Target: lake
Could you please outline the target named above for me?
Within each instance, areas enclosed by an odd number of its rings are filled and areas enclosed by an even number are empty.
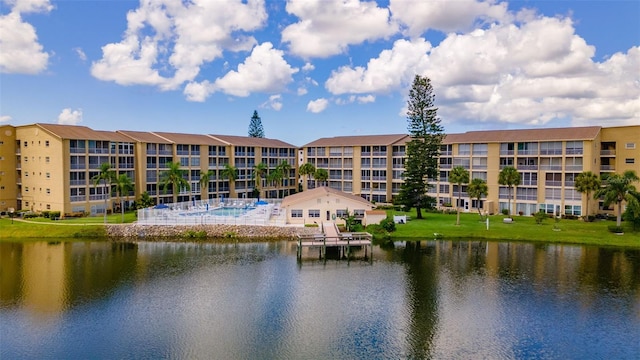
[[[402,359],[406,358],[575,359],[637,359],[640,353],[640,250],[510,242],[477,242],[424,241],[419,243],[397,242],[392,249],[374,247],[369,259],[319,259],[316,251],[309,251],[298,261],[295,242],[241,243],[196,243],[162,242],[119,243],[83,241],[0,243],[0,359],[30,358],[155,359],[159,358],[256,359]]]

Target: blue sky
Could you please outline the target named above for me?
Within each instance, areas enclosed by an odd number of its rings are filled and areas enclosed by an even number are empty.
[[[446,1],[262,0],[189,0],[98,1],[0,0],[0,123],[18,125],[40,122],[84,125],[99,130],[129,130],[246,135],[253,110],[260,114],[266,135],[300,146],[321,137],[407,132],[405,110],[408,90],[415,73],[431,77],[443,126],[448,134],[468,130],[597,125],[612,126],[640,123],[640,1],[487,1],[465,0]]]

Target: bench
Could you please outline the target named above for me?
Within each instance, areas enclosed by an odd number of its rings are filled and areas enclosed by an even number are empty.
[[[513,219],[511,218],[504,218],[503,221],[503,223],[513,223]]]

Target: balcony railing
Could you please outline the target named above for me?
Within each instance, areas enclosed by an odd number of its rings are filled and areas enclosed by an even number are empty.
[[[583,149],[581,148],[567,148],[566,151],[566,155],[579,155],[583,154]]]
[[[560,165],[541,165],[540,168],[540,170],[562,170],[562,166]]]
[[[601,165],[600,168],[601,171],[615,171],[615,165]]]
[[[610,150],[604,149],[600,151],[600,155],[607,156],[615,156],[616,154],[616,150]]]
[[[81,195],[77,196],[71,196],[70,199],[71,202],[82,202],[86,200],[86,196],[84,195]]]
[[[87,184],[86,178],[82,180],[70,180],[70,185],[73,186],[86,186]]]
[[[566,170],[575,171],[582,171],[583,167],[582,165],[566,165],[565,168]]]
[[[514,150],[501,150],[500,153],[500,155],[514,155]]]
[[[520,170],[536,170],[538,169],[538,165],[517,165],[517,169]]]
[[[552,181],[548,180],[546,181],[545,182],[545,186],[562,186],[562,182],[560,181]]]

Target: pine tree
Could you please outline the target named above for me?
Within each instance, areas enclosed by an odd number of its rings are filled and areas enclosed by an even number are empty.
[[[258,114],[256,110],[255,109],[249,125],[248,136],[251,137],[259,138],[263,138],[266,136],[265,135],[262,123],[261,124],[261,119]]]
[[[438,176],[438,159],[440,147],[444,137],[444,130],[437,115],[437,109],[434,105],[435,95],[429,78],[416,75],[409,93],[407,116],[408,120],[408,129],[411,139],[407,144],[407,159],[405,164],[404,181],[399,194],[398,202],[408,209],[415,207],[418,219],[422,218],[421,209],[429,207],[431,198],[426,195],[429,186],[428,179]]]

